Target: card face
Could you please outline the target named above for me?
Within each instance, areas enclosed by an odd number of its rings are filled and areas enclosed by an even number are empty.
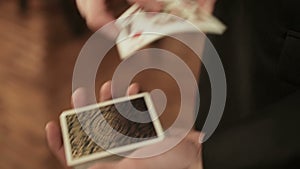
[[[199,0],[162,0],[165,1],[165,5],[163,9],[163,12],[176,15],[190,22],[194,25],[200,30],[205,33],[220,34],[221,34],[226,30],[226,26],[214,16],[208,13],[199,6],[198,1]]]
[[[163,37],[176,33],[197,31],[201,31],[207,33],[221,34],[225,31],[226,27],[216,18],[203,10],[199,6],[197,0],[162,0],[164,6],[161,13],[152,13],[146,12],[142,9],[136,4],[131,7],[122,15],[118,19],[115,23],[117,27],[121,30],[119,35],[116,41],[119,52],[122,60],[123,59],[127,58],[133,54],[138,50],[155,41]],[[186,21],[194,25],[194,27],[186,23]],[[171,14],[173,15],[166,15]]]
[[[142,93],[132,96],[120,98],[105,102],[80,108],[66,111],[61,114],[60,119],[62,130],[66,156],[68,166],[74,166],[101,159],[106,159],[115,154],[128,152],[144,146],[158,142],[164,138],[163,131],[149,94],[147,93]],[[117,158],[115,156],[111,158]]]

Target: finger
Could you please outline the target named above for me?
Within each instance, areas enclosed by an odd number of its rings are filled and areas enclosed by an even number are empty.
[[[72,95],[71,99],[71,103],[72,107],[77,108],[85,106],[91,103],[91,101],[88,96],[88,93],[86,89],[82,87],[81,87],[77,89],[76,89]]]
[[[198,143],[200,143],[200,140],[201,142],[204,136],[204,133],[203,133],[196,131],[191,131],[187,134],[186,138],[194,141]]]
[[[86,12],[86,2],[88,1],[84,0],[76,0],[76,4],[79,11],[81,15],[81,16],[85,18]]]
[[[138,83],[134,83],[130,85],[127,90],[127,95],[133,95],[139,93],[140,89],[140,87]]]
[[[198,4],[201,6],[203,6],[206,1],[207,0],[198,0]]]
[[[46,132],[46,136],[48,145],[51,151],[57,158],[65,167],[67,166],[66,163],[64,148],[63,144],[62,137],[59,127],[55,122],[52,121],[47,123],[45,128]]]
[[[102,102],[108,100],[110,100],[112,98],[112,94],[111,91],[112,85],[111,81],[107,81],[107,82],[103,84],[100,90],[99,96],[100,94],[100,100],[99,98],[100,102]]]
[[[203,167],[202,163],[200,159],[202,159],[202,145],[205,134],[202,132],[191,131],[192,132],[189,132],[188,136],[187,134],[186,140],[190,141],[194,144],[196,149],[197,149],[196,158],[200,160],[196,160],[191,164],[191,168],[203,168]]]
[[[162,8],[163,6],[162,2],[159,2],[155,0],[128,0],[128,2],[134,4],[132,3],[136,3],[138,4],[147,11],[155,12],[159,12]]]
[[[199,132],[195,131],[191,131],[191,133],[190,131],[186,137],[186,140],[191,142],[199,149],[201,148],[201,144],[204,137],[204,133]]]
[[[55,122],[52,121],[47,123],[45,128],[46,132],[46,133],[48,144],[50,148],[50,150],[54,152],[55,153],[60,150],[60,149],[63,145],[63,143],[61,139],[61,134],[59,128]]]
[[[198,2],[200,6],[201,8],[202,6],[202,9],[209,13],[212,13],[213,12],[216,1],[217,0],[198,0]]]
[[[208,1],[204,4],[203,9],[207,11],[208,13],[212,13],[213,12],[216,0],[205,0]]]
[[[86,3],[86,10],[85,17],[87,24],[89,28],[95,31],[109,22],[114,20],[114,18],[108,11],[106,7],[105,0],[88,0]]]

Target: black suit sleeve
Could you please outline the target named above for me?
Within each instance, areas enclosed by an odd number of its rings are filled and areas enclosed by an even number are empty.
[[[292,168],[299,167],[300,131],[299,125],[300,121],[300,92],[299,90],[279,101],[262,109],[255,113],[258,117],[253,117],[230,127],[222,131],[218,131],[209,139],[203,145],[203,155],[204,169],[215,169],[256,168]]]

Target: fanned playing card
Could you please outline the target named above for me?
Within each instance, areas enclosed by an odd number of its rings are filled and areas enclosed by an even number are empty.
[[[205,33],[222,34],[226,28],[218,19],[201,9],[198,4],[196,0],[163,0],[164,6],[162,13],[156,13],[146,12],[142,9],[136,4],[132,6],[119,17],[115,24],[121,31],[117,38],[117,47],[119,51],[121,59],[127,58],[133,54],[138,50],[155,41],[163,37],[176,33],[184,32],[201,31]],[[191,24],[187,24],[189,21]],[[190,25],[193,24],[194,27]]]

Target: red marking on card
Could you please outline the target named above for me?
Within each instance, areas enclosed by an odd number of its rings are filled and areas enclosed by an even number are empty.
[[[134,33],[133,38],[136,38],[142,35],[142,32],[139,32],[135,34]]]

